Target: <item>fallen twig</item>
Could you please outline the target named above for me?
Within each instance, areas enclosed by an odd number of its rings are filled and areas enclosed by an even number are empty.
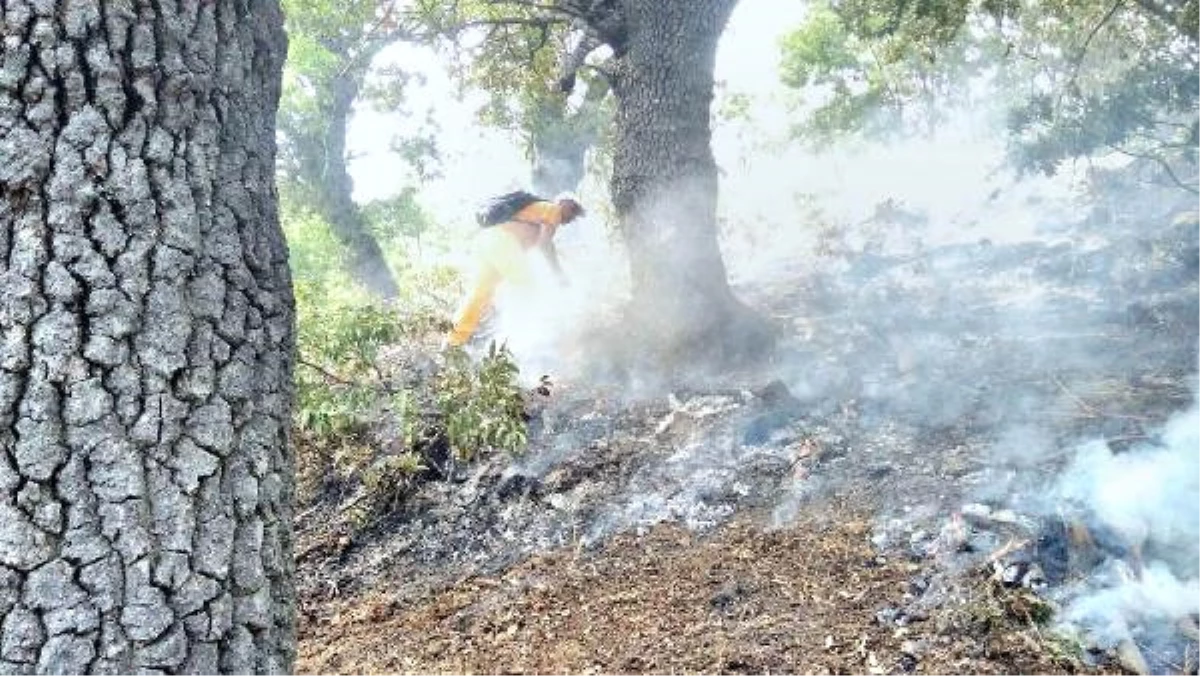
[[[353,386],[359,384],[342,377],[317,364],[311,362],[305,359],[302,355],[297,355],[297,363],[307,367],[317,372],[329,380],[342,385]]]

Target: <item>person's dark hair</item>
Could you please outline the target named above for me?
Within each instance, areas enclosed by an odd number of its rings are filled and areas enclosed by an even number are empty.
[[[571,221],[581,216],[586,213],[583,207],[579,202],[572,198],[560,198],[558,201],[559,205],[566,211],[564,220]]]

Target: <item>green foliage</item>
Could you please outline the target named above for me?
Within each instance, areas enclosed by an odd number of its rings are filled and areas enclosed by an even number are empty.
[[[298,204],[291,196],[291,186],[280,185],[281,222],[289,249],[289,264],[297,287],[307,284],[331,288],[350,284],[349,278],[344,271],[346,252],[344,248],[334,237],[327,223],[312,210]]]
[[[783,59],[781,65],[781,78],[786,85],[798,88],[833,80],[844,73],[852,74],[865,68],[866,66],[841,17],[826,5],[814,5],[811,14],[801,27],[784,37],[782,41]]]
[[[447,438],[451,450],[460,460],[472,460],[480,449],[490,448],[516,452],[523,448],[527,440],[524,419],[524,400],[516,382],[518,370],[510,352],[503,346],[499,347],[493,342],[476,368],[472,368],[471,359],[464,350],[452,350],[447,355],[446,366],[439,375],[435,388],[437,405],[444,419]]]
[[[448,352],[440,366],[435,358],[436,345],[446,330],[445,313],[433,313],[427,308],[411,311],[380,307],[361,296],[337,301],[300,285],[298,297],[300,367],[296,371],[297,402],[293,421],[300,449],[301,487],[312,499],[332,485],[353,496],[349,517],[361,525],[371,516],[390,510],[427,471],[436,466],[442,472],[451,452],[458,461],[468,462],[489,451],[519,452],[526,443],[523,395],[517,383],[518,370],[509,351],[495,347],[476,363],[459,349]]]
[[[843,136],[858,133],[874,139],[903,129],[924,132],[934,129],[944,118],[932,101],[967,97],[969,81],[986,61],[995,57],[997,47],[986,40],[958,40],[969,33],[963,9],[966,3],[894,3],[877,0],[815,5],[804,24],[782,40],[781,78],[786,85],[811,92],[817,102],[809,116],[797,126],[797,135],[821,147]]]
[[[463,462],[490,451],[518,452],[525,444],[524,402],[517,380],[518,370],[509,351],[495,347],[476,363],[460,350],[450,351],[439,364],[438,347],[448,328],[447,319],[461,291],[458,273],[447,267],[410,265],[396,278],[402,295],[393,306],[378,303],[350,279],[339,263],[345,254],[318,215],[285,201],[284,222],[294,273],[299,363],[295,373],[296,401],[293,423],[298,448],[301,500],[310,501],[329,494],[348,504],[341,511],[357,526],[393,508],[424,475],[444,464],[451,453]]]
[[[390,0],[348,0],[340,3],[329,0],[283,0],[289,39],[288,57],[284,67],[283,88],[277,119],[281,137],[279,162],[281,181],[302,185],[297,195],[310,202],[322,193],[328,149],[342,150],[352,103],[361,102],[380,110],[401,111],[409,83],[422,81],[420,76],[395,66],[376,69],[367,77],[376,54],[397,41],[419,38],[409,24],[411,17]],[[425,128],[410,138],[395,138],[391,144],[413,165],[420,179],[434,175],[439,158],[431,137],[435,126],[427,119]],[[424,2],[410,3],[409,12],[424,12]],[[345,162],[345,158],[334,158],[333,162]]]
[[[432,220],[417,201],[417,190],[412,187],[407,187],[391,198],[376,200],[364,205],[361,210],[371,232],[381,243],[394,241],[404,237],[419,237],[433,226]]]
[[[565,12],[557,11],[552,3],[507,2],[503,0],[475,0],[444,4],[443,11],[423,15],[431,31],[446,37],[457,62],[455,72],[463,86],[477,87],[489,95],[477,113],[482,123],[518,133],[531,157],[536,152],[565,157],[583,154],[577,150],[605,140],[603,133],[612,118],[612,102],[607,81],[593,68],[597,63],[565,73],[563,64],[573,61],[573,53],[583,37]],[[575,99],[570,93],[581,89],[584,96]],[[592,61],[604,62],[603,56]]]
[[[715,115],[725,121],[738,121],[747,122],[752,119],[751,109],[753,101],[749,95],[741,92],[730,91],[726,83],[718,81],[715,86],[717,103]]]
[[[295,423],[299,429],[316,437],[341,443],[353,442],[367,431],[371,419],[378,414],[377,358],[381,347],[412,334],[415,327],[396,312],[371,303],[362,293],[348,292],[334,293],[309,279],[296,282],[298,349],[302,362],[296,376],[297,400]]]
[[[797,127],[798,136],[818,146],[854,134],[873,136],[930,131],[955,110],[985,105],[1006,112],[1012,160],[1023,169],[1052,173],[1063,160],[1111,150],[1149,157],[1169,168],[1180,161],[1195,169],[1197,128],[1196,107],[1200,94],[1196,30],[1197,0],[1182,3],[1043,0],[955,0],[951,2],[894,3],[883,0],[832,0],[814,7],[805,22],[781,42],[783,82],[811,96],[809,111]]]
[[[360,63],[367,46],[367,34],[381,3],[377,0],[348,0],[344,2],[328,0],[284,0],[282,4],[285,13],[288,36],[288,54],[284,71],[284,84],[279,113],[279,125],[285,136],[303,133],[319,135],[332,103],[334,80],[352,69],[357,73],[364,72],[369,63]]]

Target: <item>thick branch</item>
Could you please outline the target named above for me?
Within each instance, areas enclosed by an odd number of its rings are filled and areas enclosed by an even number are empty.
[[[579,43],[573,48],[560,55],[559,71],[557,86],[562,93],[570,93],[574,88],[577,74],[580,68],[585,65],[586,59],[589,55],[601,46],[600,40],[590,35],[585,34],[581,38]]]

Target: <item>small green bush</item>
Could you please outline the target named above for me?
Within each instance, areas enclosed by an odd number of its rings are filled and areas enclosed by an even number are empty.
[[[444,369],[439,373],[435,388],[436,401],[444,423],[449,447],[457,459],[471,461],[480,449],[495,449],[516,453],[525,447],[527,432],[524,419],[524,399],[517,383],[518,369],[508,349],[492,342],[486,355],[474,366],[464,349],[448,351]]]
[[[388,252],[401,296],[388,304],[374,298],[352,280],[345,270],[347,255],[320,217],[288,200],[283,211],[283,224],[288,239],[296,302],[298,363],[295,372],[296,402],[293,425],[297,445],[300,500],[308,505],[322,499],[333,500],[352,523],[359,525],[393,509],[422,478],[447,473],[455,462],[469,462],[490,451],[519,452],[526,443],[524,400],[517,382],[518,369],[509,350],[494,345],[477,360],[459,349],[440,351],[451,313],[463,290],[456,270],[445,266],[422,264],[395,247],[402,237],[387,238],[395,245]],[[368,210],[369,219],[378,228],[397,218],[387,209]],[[411,194],[396,203],[415,209]]]

